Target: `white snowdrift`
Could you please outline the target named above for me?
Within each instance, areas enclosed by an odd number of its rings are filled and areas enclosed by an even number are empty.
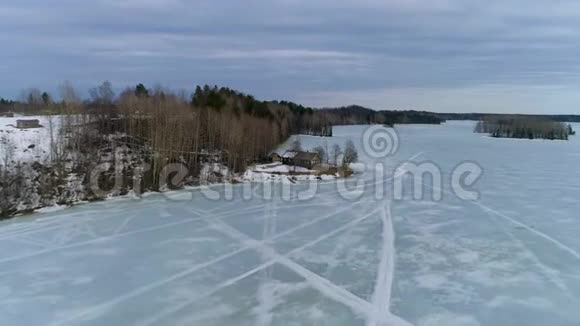
[[[304,181],[331,180],[336,179],[337,176],[329,175],[315,175],[316,170],[312,170],[302,167],[285,165],[281,163],[277,162],[276,163],[257,165],[248,168],[240,181],[245,182],[269,182],[294,183]]]
[[[287,173],[291,172],[304,173],[316,172],[315,170],[311,170],[303,167],[285,165],[279,162],[270,164],[256,165],[253,170],[257,172],[276,173]]]

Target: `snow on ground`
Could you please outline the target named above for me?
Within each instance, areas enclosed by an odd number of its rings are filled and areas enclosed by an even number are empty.
[[[276,183],[293,184],[299,182],[311,181],[313,182],[322,180],[327,181],[338,179],[336,176],[328,175],[323,175],[319,176],[308,174],[291,175],[277,174],[265,172],[256,172],[248,169],[242,177],[240,181],[246,182],[265,183],[270,183],[268,182]]]
[[[0,117],[0,157],[4,158],[8,155],[15,161],[26,161],[43,160],[48,157],[50,145],[50,136],[49,129],[45,127],[41,128],[27,129],[16,129],[16,120],[24,118],[20,117],[9,118],[5,117]],[[40,117],[28,117],[31,119],[37,119]]]
[[[285,165],[279,162],[268,164],[263,164],[257,165],[253,167],[253,171],[257,172],[274,173],[288,173],[292,172],[303,173],[307,173],[316,172],[315,170],[311,170],[303,167]]]
[[[46,161],[50,156],[51,132],[51,125],[54,137],[57,137],[61,122],[60,116],[20,116],[16,117],[0,117],[0,158],[4,158],[8,152],[14,162]],[[20,129],[16,128],[17,121],[21,119],[38,119],[42,128]]]
[[[151,195],[140,200],[128,199],[88,204],[54,212],[23,217],[0,223],[0,325],[355,325],[577,325],[580,320],[580,225],[579,216],[580,172],[574,167],[580,147],[580,137],[567,142],[515,142],[484,138],[471,133],[473,123],[458,122],[437,126],[398,126],[401,141],[399,153],[383,161],[386,173],[377,180],[371,167],[376,163],[358,150],[366,171],[348,180],[347,188],[363,181],[367,184],[358,200],[343,199],[335,182],[319,182],[315,198],[300,201],[298,196],[264,198],[265,184],[254,183]],[[477,186],[482,198],[476,202],[463,201],[454,196],[447,181],[443,183],[443,200],[393,200],[391,171],[411,157],[415,163],[436,162],[446,177],[457,164],[468,159],[479,163],[485,171]],[[335,127],[333,138],[299,136],[305,148],[323,142],[343,144],[349,137],[359,143],[364,126]],[[210,190],[225,196],[230,190],[232,199],[217,201],[203,195]],[[309,186],[303,182],[289,185],[295,193]],[[375,191],[381,186],[387,197],[377,199]],[[414,180],[399,174],[408,187]]]
[[[303,167],[286,165],[278,162],[268,164],[261,164],[250,166],[242,177],[240,181],[264,183],[264,182],[283,183],[288,184],[307,181],[317,181],[321,180],[326,181],[337,179],[337,176],[331,175],[322,175],[318,176],[314,174],[317,170],[311,170]]]

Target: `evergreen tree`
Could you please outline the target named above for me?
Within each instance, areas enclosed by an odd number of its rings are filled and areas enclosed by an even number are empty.
[[[43,102],[45,106],[48,106],[52,101],[51,97],[47,92],[43,92],[41,96]]]
[[[149,96],[149,92],[147,88],[141,83],[135,87],[135,95],[138,97],[147,97]]]

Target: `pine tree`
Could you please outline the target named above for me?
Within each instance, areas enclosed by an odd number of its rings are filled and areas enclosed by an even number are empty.
[[[147,88],[141,83],[135,87],[135,95],[140,98],[149,97],[149,92]]]

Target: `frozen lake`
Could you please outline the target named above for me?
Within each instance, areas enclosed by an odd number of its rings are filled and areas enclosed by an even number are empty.
[[[347,183],[364,182],[355,199],[345,199],[335,182],[320,182],[313,197],[302,199],[306,185],[274,184],[271,199],[264,184],[234,185],[230,191],[218,185],[211,194],[230,199],[213,200],[198,190],[149,195],[142,199],[120,199],[83,205],[56,212],[39,214],[0,223],[0,325],[436,325],[580,325],[580,168],[580,135],[566,142],[495,139],[472,133],[472,122],[453,122],[440,126],[397,126],[400,142],[397,153],[381,160],[366,156],[360,141],[366,126],[335,127],[334,138],[299,137],[307,149],[323,142],[343,144],[349,138],[359,146],[359,159],[367,168]],[[415,201],[407,190],[402,198],[395,198],[392,185],[400,178],[406,187],[415,181],[393,171],[409,160],[416,163],[430,162],[442,169],[442,199],[433,201],[430,195],[438,186],[425,187],[426,198]],[[453,169],[465,160],[477,163],[484,172],[473,188],[481,195],[478,201],[465,201],[454,195],[449,186]],[[384,165],[384,175],[377,175],[376,164]]]

